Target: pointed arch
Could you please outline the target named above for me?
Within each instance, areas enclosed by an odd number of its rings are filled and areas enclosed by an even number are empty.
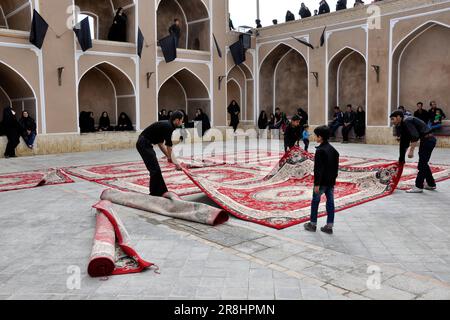
[[[393,49],[391,60],[392,69],[391,82],[391,91],[390,110],[394,110],[400,105],[404,105],[410,108],[415,108],[417,101],[423,101],[427,109],[429,101],[436,100],[445,112],[450,112],[450,99],[448,95],[448,82],[450,78],[450,45],[448,41],[450,34],[450,25],[434,20],[429,20],[417,26],[401,39]],[[427,80],[426,85],[422,80],[426,78]]]
[[[297,109],[301,107],[305,109],[309,109],[309,94],[308,90],[309,84],[309,69],[307,60],[303,54],[297,49],[287,44],[282,42],[270,50],[260,64],[259,71],[259,91],[260,111],[264,110],[269,114],[274,112],[275,108],[279,107],[288,114],[295,114]],[[265,101],[265,105],[260,104]]]
[[[367,96],[367,60],[365,55],[357,49],[346,46],[333,55],[328,62],[328,88],[327,92],[328,102],[327,111],[328,119],[332,119],[335,106],[340,106],[343,111],[345,106],[349,104],[353,106],[361,106],[366,110]]]
[[[37,97],[35,91],[26,78],[10,65],[1,60],[0,61],[0,90],[5,101],[0,101],[2,103],[6,102],[10,103],[15,110],[19,114],[23,111],[27,111],[36,122],[39,129],[39,122],[40,122],[37,105]],[[7,105],[6,104],[1,106],[3,107]]]
[[[32,12],[33,6],[31,0],[0,0],[0,28],[23,31],[30,31],[31,26]]]
[[[203,81],[193,72],[189,69],[184,67],[167,77],[158,87],[158,112],[163,109],[172,110],[180,109],[182,106],[186,106],[186,112],[189,118],[193,119],[197,108],[202,108],[210,117],[211,111],[210,91]]]
[[[138,107],[136,101],[136,92],[134,83],[125,72],[115,65],[109,62],[104,61],[96,64],[84,72],[79,79],[78,86],[78,98],[79,112],[84,111],[90,111],[94,112],[94,116],[97,122],[103,111],[108,112],[112,125],[116,124],[120,113],[125,112],[130,118],[134,126],[136,126]]]

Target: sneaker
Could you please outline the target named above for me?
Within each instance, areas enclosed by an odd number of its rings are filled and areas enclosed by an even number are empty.
[[[427,185],[429,184],[425,184],[424,190],[425,188],[425,190],[434,191],[437,189],[437,186],[432,186],[434,187]]]
[[[406,191],[406,193],[414,194],[415,193],[423,193],[423,189],[422,189],[415,187],[411,189]]]
[[[312,232],[316,232],[317,226],[310,223],[308,223],[304,225],[305,230],[308,231]]]
[[[328,226],[327,224],[326,226],[322,227],[321,230],[323,232],[331,235],[332,233],[333,235],[333,228]]]

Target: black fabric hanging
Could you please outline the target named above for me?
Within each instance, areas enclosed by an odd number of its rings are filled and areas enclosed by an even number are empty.
[[[33,12],[33,17],[32,21],[29,41],[38,48],[41,49],[43,45],[47,31],[48,31],[49,25],[35,9]]]
[[[90,28],[89,17],[87,17],[84,19],[73,29],[76,35],[83,53],[93,47],[92,42],[91,32]]]
[[[304,40],[293,37],[291,38],[293,38],[299,42],[309,47],[314,50],[314,46],[306,41],[304,41]]]
[[[140,58],[142,58],[142,53],[144,44],[144,40],[145,40],[144,36],[140,28],[138,28],[138,40],[137,53]]]
[[[217,40],[214,34],[213,35],[213,36],[215,44],[218,54],[219,57],[222,58],[222,52],[220,48]]]
[[[321,36],[320,43],[320,45],[322,48],[325,43],[325,32],[327,27],[325,27]]]
[[[241,41],[238,41],[236,42],[230,46],[230,50],[234,60],[235,64],[238,65],[242,64],[246,59],[244,46],[243,45]]]
[[[173,61],[177,58],[177,52],[176,37],[172,35],[170,35],[158,41],[162,50],[166,63],[169,63]]]

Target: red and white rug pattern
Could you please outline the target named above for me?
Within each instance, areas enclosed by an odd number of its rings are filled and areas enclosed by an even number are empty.
[[[243,184],[225,184],[213,181],[199,175],[186,168],[185,172],[195,184],[213,200],[224,209],[239,218],[270,227],[281,229],[301,223],[309,220],[313,186],[313,178],[312,174],[313,164],[312,155],[306,153],[300,149],[296,149],[285,155],[276,168],[265,177]],[[341,168],[335,191],[335,198],[336,212],[341,210],[389,195],[394,191],[397,185],[400,168],[396,162],[367,168],[357,168],[345,167]],[[319,209],[321,215],[325,215],[325,203],[322,203]]]
[[[46,185],[53,185],[69,183],[75,182],[69,177],[61,170],[57,169],[47,169],[49,170],[44,170],[25,172],[2,174],[0,174],[0,192],[19,190],[33,188]]]

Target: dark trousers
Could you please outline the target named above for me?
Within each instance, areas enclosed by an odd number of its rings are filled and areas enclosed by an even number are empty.
[[[342,130],[343,140],[344,141],[349,141],[349,134],[353,127],[353,125],[348,125],[350,126],[344,126]]]
[[[14,134],[8,134],[7,132],[7,144],[6,149],[4,155],[6,157],[14,157],[15,155],[15,150],[19,144],[20,143],[20,139],[18,135]]]
[[[435,136],[430,138],[421,140],[419,150],[419,158],[418,171],[419,169],[418,175],[416,179],[416,187],[422,189],[424,188],[424,181],[426,180],[428,185],[432,187],[436,187],[436,183],[429,165],[430,158],[435,147],[437,142]]]
[[[338,122],[334,122],[329,126],[330,128],[330,136],[333,137],[334,137],[338,128],[342,126],[342,124]]]
[[[327,213],[328,215],[327,220],[327,224],[331,226],[334,224],[335,213],[334,194],[334,187],[320,187],[319,193],[313,192],[313,197],[311,205],[311,223],[315,225],[317,224],[318,216],[318,210],[320,203],[322,194],[325,194],[327,199],[326,206]]]
[[[136,145],[137,149],[143,160],[147,168],[150,173],[150,185],[149,187],[150,191],[150,195],[160,197],[165,193],[169,191],[168,190],[164,181],[157,157],[152,144],[144,137],[140,136]]]
[[[303,139],[303,141],[305,146],[304,150],[305,148],[305,151],[308,151],[309,146],[310,142],[311,141],[307,139]]]

